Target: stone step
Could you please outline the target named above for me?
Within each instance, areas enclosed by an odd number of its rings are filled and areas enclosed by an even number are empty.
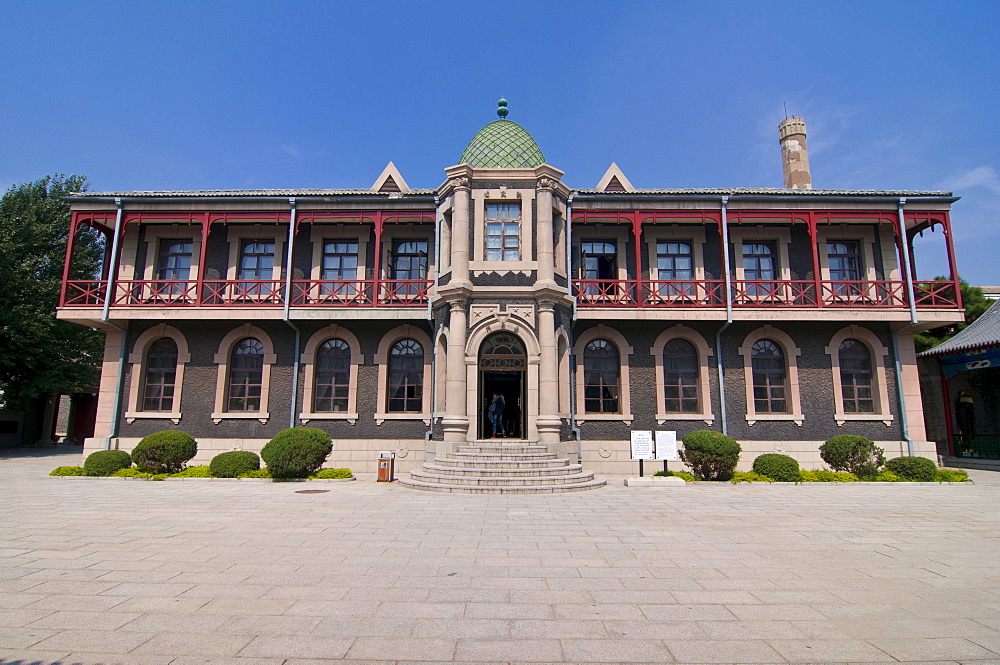
[[[490,460],[513,461],[548,460],[557,459],[556,454],[548,452],[526,453],[510,452],[504,451],[502,452],[466,453],[452,453],[448,455],[448,459],[469,460],[483,459]]]
[[[453,485],[423,482],[412,478],[399,479],[400,485],[413,489],[427,491],[474,494],[541,494],[583,491],[600,488],[606,486],[606,481],[602,479],[597,479],[587,482],[558,485],[493,486],[487,485]]]
[[[484,444],[482,445],[474,445],[458,446],[458,453],[505,452],[524,453],[542,453],[547,452],[546,446],[520,445],[492,445]]]
[[[594,479],[594,474],[590,472],[583,472],[565,476],[521,478],[485,476],[460,476],[440,475],[420,470],[413,470],[410,475],[412,479],[423,482],[459,486],[535,486],[566,485],[589,482]]]
[[[565,458],[556,458],[537,460],[510,460],[488,459],[458,459],[450,457],[435,458],[434,463],[445,466],[464,468],[473,468],[480,466],[487,468],[531,469],[536,468],[548,468],[566,466],[570,461]]]
[[[426,471],[454,476],[468,475],[477,476],[487,476],[510,477],[518,478],[569,475],[582,471],[582,465],[576,464],[554,467],[531,469],[492,468],[472,467],[455,467],[426,463],[421,467]]]

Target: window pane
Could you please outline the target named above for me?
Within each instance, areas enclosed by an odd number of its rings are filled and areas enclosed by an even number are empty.
[[[152,344],[147,353],[143,394],[142,411],[149,411],[168,412],[172,411],[176,377],[176,369],[178,354],[176,343],[171,338],[162,338]]]
[[[314,399],[313,410],[318,413],[327,412],[346,412],[348,408],[351,358],[348,345],[342,339],[332,339],[325,342],[317,351],[314,372]]]
[[[871,358],[867,347],[862,343],[853,339],[849,339],[840,344],[838,355],[844,413],[875,413],[874,401],[872,385],[872,367]]]
[[[246,338],[238,343],[234,348],[230,358],[229,385],[229,391],[226,410],[236,412],[259,412],[261,404],[264,348],[261,342],[253,338]]]
[[[691,343],[682,339],[672,339],[665,345],[663,355],[664,390],[665,400],[664,409],[666,413],[700,413],[698,393],[699,389],[699,361],[697,351]]]
[[[585,411],[589,413],[619,413],[620,366],[617,348],[609,341],[601,339],[589,343],[584,351],[584,391]]]
[[[422,412],[424,352],[421,345],[413,339],[405,339],[396,343],[390,351],[388,373],[388,395],[387,412]]]
[[[157,280],[180,281],[189,280],[192,255],[192,240],[163,239],[160,244],[160,252],[158,258]]]
[[[776,343],[766,339],[757,341],[751,349],[751,358],[754,404],[755,413],[787,413],[786,392],[786,371],[785,362],[782,352]]]

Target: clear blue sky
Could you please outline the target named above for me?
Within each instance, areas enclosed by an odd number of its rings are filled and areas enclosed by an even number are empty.
[[[565,171],[569,186],[592,187],[614,160],[637,187],[782,186],[777,127],[786,109],[807,119],[813,183],[816,188],[950,190],[962,197],[953,212],[960,273],[973,284],[1000,284],[997,257],[1000,240],[1000,128],[1000,2],[517,2],[56,2],[0,0],[0,189],[57,172],[87,174],[94,191],[282,187],[368,187],[390,159],[413,187],[436,187],[478,128],[494,119],[497,97],[509,99],[510,117],[532,132],[549,162]],[[929,279],[947,268],[940,233],[918,242],[918,276]]]

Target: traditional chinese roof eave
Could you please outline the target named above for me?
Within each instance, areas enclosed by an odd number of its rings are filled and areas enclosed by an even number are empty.
[[[934,357],[983,349],[1000,346],[1000,300],[998,300],[974,322],[951,338],[933,348],[918,354],[918,357]]]

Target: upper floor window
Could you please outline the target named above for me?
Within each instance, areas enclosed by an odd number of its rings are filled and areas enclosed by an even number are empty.
[[[265,280],[272,278],[275,255],[275,240],[267,239],[242,240],[241,248],[238,278],[242,280]]]
[[[487,203],[486,208],[486,261],[517,261],[521,259],[520,228],[521,211],[519,203]]]
[[[581,245],[581,260],[582,278],[586,280],[614,280],[618,278],[617,249],[615,242],[605,241],[583,241]]]
[[[172,338],[165,337],[158,340],[151,345],[147,353],[143,394],[142,410],[149,412],[171,412],[173,408],[178,356],[178,348],[176,343]]]
[[[232,352],[229,369],[227,411],[236,412],[259,412],[261,408],[261,399],[263,380],[264,348],[261,342],[254,338],[245,338],[235,345]]]
[[[761,339],[754,343],[751,350],[752,383],[753,391],[754,411],[759,414],[776,413],[784,413],[788,412],[786,397],[786,374],[785,359],[779,346],[771,340]]]
[[[189,279],[192,260],[192,250],[193,244],[190,239],[164,239],[160,241],[156,275],[156,280],[175,281],[184,281]]]
[[[414,339],[404,339],[396,343],[392,348],[389,355],[387,412],[422,412],[423,406],[424,348]]]
[[[315,356],[314,383],[313,395],[314,399],[313,410],[317,413],[348,411],[350,384],[351,353],[346,341],[339,339],[330,339],[320,346]]]
[[[609,340],[598,339],[589,343],[584,349],[584,391],[585,413],[616,413],[620,412],[619,399],[619,383],[620,364],[617,350]]]
[[[857,240],[837,240],[827,242],[830,281],[858,281],[862,279],[861,255],[860,244]]]
[[[392,246],[389,273],[389,278],[395,280],[426,280],[428,271],[428,242],[424,240],[394,240]]]
[[[358,265],[358,243],[353,241],[328,240],[323,242],[323,251],[321,259],[321,280],[356,280]]]
[[[657,274],[659,280],[693,280],[693,260],[691,242],[667,241],[669,242],[658,242],[656,246]]]
[[[743,265],[744,279],[752,281],[759,280],[777,280],[777,250],[775,241],[743,241]]]
[[[663,352],[664,413],[700,413],[699,386],[699,361],[698,352],[692,344],[684,339],[674,338],[665,345]]]
[[[875,405],[873,393],[873,378],[871,357],[867,348],[864,344],[854,339],[847,339],[840,344],[838,352],[842,395],[844,413],[853,414],[875,413]]]

